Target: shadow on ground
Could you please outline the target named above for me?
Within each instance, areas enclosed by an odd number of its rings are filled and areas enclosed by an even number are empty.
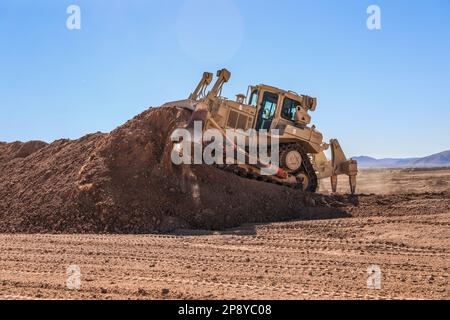
[[[337,208],[321,208],[316,207],[312,208],[305,208],[302,212],[302,218],[294,217],[288,217],[284,219],[262,223],[250,223],[242,224],[241,226],[224,230],[204,230],[182,229],[177,230],[171,233],[171,235],[182,236],[204,236],[223,235],[246,236],[257,235],[257,227],[268,225],[275,223],[305,221],[328,220],[350,218],[353,216],[345,210]],[[353,196],[351,198],[356,205],[357,201],[357,197]]]

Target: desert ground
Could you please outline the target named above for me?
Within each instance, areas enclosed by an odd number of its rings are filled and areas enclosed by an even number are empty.
[[[450,169],[436,170],[374,170],[361,172],[359,182],[359,195],[352,205],[342,203],[342,213],[331,219],[316,220],[312,213],[310,219],[275,223],[243,225],[237,228],[219,232],[183,230],[163,235],[50,235],[0,234],[0,299],[450,299]],[[68,265],[78,265],[81,273],[80,290],[69,290],[66,285]],[[378,265],[381,272],[381,285],[379,289],[368,288],[368,267]],[[339,184],[343,192],[347,185],[344,180]],[[326,189],[328,182],[323,182],[323,193]]]

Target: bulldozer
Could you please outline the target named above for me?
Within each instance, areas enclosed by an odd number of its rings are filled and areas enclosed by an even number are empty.
[[[330,178],[332,192],[337,193],[338,175],[347,175],[349,179],[350,191],[353,195],[356,191],[356,178],[358,171],[357,162],[351,159],[347,159],[338,141],[334,138],[327,143],[323,142],[323,136],[311,122],[312,118],[309,112],[315,112],[317,105],[317,99],[309,96],[263,84],[248,87],[247,94],[238,94],[234,101],[221,96],[223,86],[231,79],[231,74],[227,69],[217,70],[217,79],[210,91],[206,92],[213,80],[213,73],[205,72],[201,80],[188,99],[168,103],[161,107],[176,107],[188,110],[192,113],[191,118],[184,129],[193,131],[196,124],[201,123],[201,130],[215,129],[222,133],[225,139],[231,140],[226,136],[229,129],[242,135],[249,130],[268,132],[269,139],[274,138],[272,131],[277,130],[276,138],[279,145],[277,149],[279,162],[277,168],[272,175],[262,174],[263,170],[272,165],[259,159],[243,164],[219,164],[217,167],[250,179],[255,179],[270,183],[274,183],[313,193],[317,192],[319,187],[319,180]],[[173,152],[182,153],[184,142],[174,141]],[[236,152],[250,159],[249,150],[235,145]],[[331,150],[331,161],[325,154],[326,150]],[[204,144],[206,141],[189,141],[193,143]],[[230,143],[235,144],[234,138]]]

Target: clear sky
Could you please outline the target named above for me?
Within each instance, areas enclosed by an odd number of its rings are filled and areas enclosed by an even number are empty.
[[[302,1],[296,0],[151,0],[0,0],[0,141],[37,140],[50,141],[61,138],[76,138],[91,132],[111,130],[149,107],[184,98],[193,90],[204,70],[214,71],[224,66],[233,72],[232,78],[224,90],[224,95],[232,99],[237,92],[245,93],[249,84],[265,83],[318,97],[319,104],[312,121],[327,138],[338,138],[348,155],[367,155],[379,157],[423,156],[450,149],[450,0],[388,0]],[[373,3],[381,8],[382,30],[369,30],[366,25],[367,9]],[[81,30],[70,30],[66,28],[67,8],[72,3],[81,8]]]

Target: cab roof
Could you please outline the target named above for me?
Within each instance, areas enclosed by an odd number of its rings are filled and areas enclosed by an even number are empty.
[[[295,100],[299,100],[301,102],[304,95],[301,95],[293,91],[288,91],[272,86],[264,84],[260,84],[255,87],[258,87],[263,88],[276,93],[286,95]]]

